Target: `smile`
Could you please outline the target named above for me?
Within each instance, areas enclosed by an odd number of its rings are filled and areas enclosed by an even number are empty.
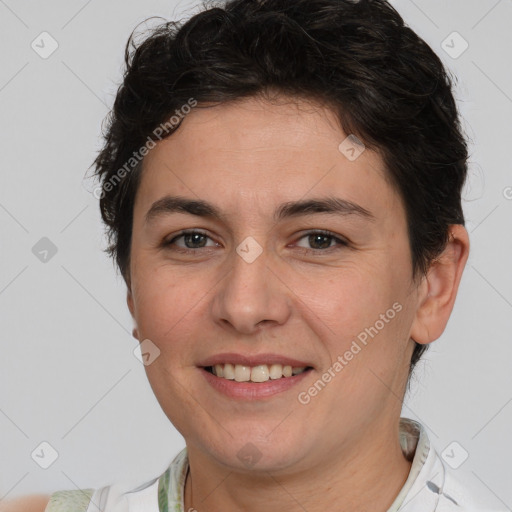
[[[237,364],[226,363],[205,367],[205,370],[218,377],[228,380],[233,380],[237,382],[245,382],[262,383],[271,380],[276,380],[291,377],[302,373],[310,367],[292,367],[291,365],[273,364],[269,365],[265,364],[254,366],[248,366]]]

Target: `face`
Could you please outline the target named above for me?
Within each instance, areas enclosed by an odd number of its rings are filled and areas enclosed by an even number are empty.
[[[136,324],[135,336],[148,348],[152,362],[145,367],[150,384],[164,412],[186,440],[187,445],[222,465],[243,470],[251,457],[263,469],[309,468],[354,445],[370,432],[377,443],[382,432],[396,428],[413,345],[410,335],[418,304],[418,289],[411,284],[411,261],[404,208],[399,197],[386,179],[381,156],[367,148],[355,159],[361,147],[351,147],[331,111],[306,102],[273,104],[253,98],[234,103],[192,110],[176,133],[159,143],[147,156],[135,202],[128,304]],[[207,207],[175,206],[176,199],[205,202]],[[215,365],[227,376],[214,376],[206,367]],[[224,363],[238,363],[233,375]],[[323,208],[307,202],[328,202]],[[267,382],[243,382],[249,377]],[[266,379],[291,372],[297,375]]]

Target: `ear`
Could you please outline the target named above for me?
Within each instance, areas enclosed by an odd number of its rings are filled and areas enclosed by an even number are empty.
[[[439,338],[445,329],[452,311],[462,274],[469,255],[469,237],[464,225],[450,225],[449,232],[449,240],[445,249],[442,253],[431,265],[426,275],[419,286],[418,303],[415,317],[412,325],[410,337],[419,344],[426,344],[434,341]]]
[[[128,288],[127,293],[127,304],[132,317],[134,319],[135,325],[135,326],[132,331],[132,335],[135,339],[139,339],[138,331],[136,325],[135,315],[135,311],[133,297],[132,293],[130,288]]]

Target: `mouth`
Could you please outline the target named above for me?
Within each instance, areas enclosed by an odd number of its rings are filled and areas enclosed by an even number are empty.
[[[209,386],[222,395],[231,399],[247,401],[265,399],[292,389],[309,376],[315,368],[304,360],[295,359],[287,356],[273,353],[248,354],[232,353],[218,353],[200,362],[198,368]]]
[[[312,369],[312,366],[296,366],[277,364],[262,364],[254,366],[243,365],[241,364],[221,363],[210,366],[203,367],[205,371],[219,378],[239,382],[265,383],[271,380],[274,381],[288,378],[299,375]]]

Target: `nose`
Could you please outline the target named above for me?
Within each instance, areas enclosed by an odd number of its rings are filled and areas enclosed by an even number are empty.
[[[248,262],[235,251],[230,259],[227,274],[220,282],[213,300],[212,313],[216,322],[238,333],[249,334],[257,333],[263,326],[280,325],[285,324],[291,313],[291,293],[282,278],[272,266],[270,255],[264,250],[254,261]]]

